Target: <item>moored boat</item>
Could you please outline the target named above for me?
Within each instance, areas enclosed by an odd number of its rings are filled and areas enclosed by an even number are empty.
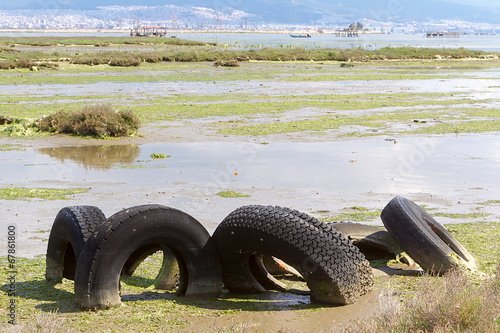
[[[290,37],[297,38],[311,38],[311,35],[309,34],[290,34]]]

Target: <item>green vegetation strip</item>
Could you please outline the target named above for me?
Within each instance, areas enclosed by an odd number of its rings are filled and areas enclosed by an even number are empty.
[[[87,188],[55,189],[56,188],[25,188],[10,187],[6,188],[0,188],[0,199],[7,200],[24,200],[36,198],[47,200],[69,200],[68,196],[77,194],[86,193],[90,190]]]
[[[231,135],[250,135],[254,136],[263,135],[289,133],[307,131],[323,131],[341,128],[343,126],[359,126],[371,128],[382,128],[391,123],[401,123],[410,124],[417,120],[426,120],[430,119],[436,122],[427,126],[415,129],[411,128],[404,129],[407,133],[416,134],[473,133],[478,133],[498,131],[500,127],[500,109],[491,109],[485,112],[485,116],[494,117],[494,119],[488,120],[475,120],[468,117],[468,112],[461,112],[461,108],[447,109],[434,109],[414,111],[415,110],[399,110],[395,112],[390,112],[382,113],[366,116],[357,116],[337,115],[312,117],[309,119],[290,121],[278,121],[256,125],[252,124],[237,124],[239,123],[227,124],[218,130],[220,134]],[[476,114],[475,110],[472,115]]]
[[[98,47],[120,45],[175,45],[205,45],[205,43],[198,42],[175,38],[167,38],[145,37],[138,38],[132,37],[114,37],[80,36],[64,37],[48,36],[26,37],[19,37],[0,37],[0,45],[10,46],[17,45],[40,46],[66,46],[85,45]]]
[[[355,206],[353,207],[346,207],[341,213],[331,217],[324,217],[319,219],[325,222],[338,222],[342,221],[351,222],[365,222],[374,220],[379,219],[381,211],[379,210],[374,210],[363,207]]]
[[[235,198],[246,197],[250,197],[250,195],[237,192],[233,191],[221,191],[215,194],[217,195],[226,198]]]
[[[461,219],[465,220],[470,219],[484,218],[489,216],[492,214],[486,213],[477,212],[469,213],[452,213],[436,212],[431,215],[438,217],[445,217],[455,219]]]

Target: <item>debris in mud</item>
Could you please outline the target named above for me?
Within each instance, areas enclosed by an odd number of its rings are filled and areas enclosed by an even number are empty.
[[[12,119],[6,116],[0,116],[0,125],[7,125],[12,123]]]

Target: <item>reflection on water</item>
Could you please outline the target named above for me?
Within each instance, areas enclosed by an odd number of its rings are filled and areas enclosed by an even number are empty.
[[[473,189],[483,190],[485,195],[493,199],[500,198],[500,188],[495,187],[500,179],[500,135],[468,135],[419,138],[415,137],[397,139],[396,143],[380,139],[307,143],[273,142],[267,145],[240,142],[170,143],[147,144],[139,146],[71,147],[38,150],[12,151],[0,151],[0,162],[3,168],[0,186],[25,182],[82,182],[91,186],[100,182],[118,183],[128,187],[144,187],[162,189],[180,185],[197,190],[202,195],[211,195],[222,190],[240,190],[289,188],[301,193],[397,193],[413,193],[422,192],[448,196]],[[154,153],[168,154],[170,158],[156,160],[149,157]]]
[[[136,145],[102,145],[100,146],[66,147],[46,148],[36,150],[42,154],[52,157],[63,164],[67,161],[71,161],[76,162],[85,168],[102,169],[107,169],[116,164],[129,164],[134,162],[138,157],[141,149]]]

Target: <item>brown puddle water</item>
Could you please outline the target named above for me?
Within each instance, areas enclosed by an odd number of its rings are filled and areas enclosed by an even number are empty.
[[[407,138],[394,141],[379,139],[308,143],[275,142],[267,145],[248,143],[229,143],[225,142],[165,144],[123,145],[48,148],[19,151],[0,151],[2,170],[2,186],[24,182],[52,181],[83,182],[87,180],[125,183],[129,186],[165,187],[175,183],[189,183],[210,195],[221,189],[270,188],[287,188],[315,190],[321,192],[424,192],[450,196],[457,191],[479,188],[488,190],[488,196],[500,198],[500,189],[496,186],[500,171],[500,135],[478,136]],[[163,159],[152,159],[152,153],[162,153],[170,156]]]

